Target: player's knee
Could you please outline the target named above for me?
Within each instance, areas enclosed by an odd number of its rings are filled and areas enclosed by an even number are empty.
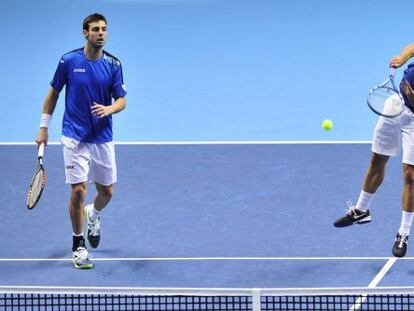
[[[388,156],[385,156],[373,153],[372,157],[371,158],[371,163],[370,163],[372,168],[378,170],[383,170],[389,158]]]
[[[84,201],[84,200],[86,196],[86,187],[82,184],[78,184],[80,185],[74,185],[72,186],[72,190],[71,197],[72,201],[80,202]]]
[[[98,191],[99,191],[99,194],[107,200],[110,200],[112,198],[113,192],[113,187],[111,186],[107,186],[109,187],[100,187]]]

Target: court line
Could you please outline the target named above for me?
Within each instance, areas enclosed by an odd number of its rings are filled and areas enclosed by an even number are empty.
[[[115,145],[257,145],[267,145],[294,144],[371,144],[373,141],[152,141],[148,142],[142,141],[115,141]],[[0,146],[20,146],[35,145],[35,142],[0,142]],[[60,145],[60,142],[48,142],[48,145]]]
[[[394,257],[389,259],[379,272],[370,283],[369,282],[368,288],[375,288],[386,274],[391,268],[395,263],[398,259]],[[351,306],[350,311],[355,311],[359,310],[367,298],[367,295],[361,295],[357,300],[353,306]]]
[[[262,260],[275,261],[291,260],[295,261],[318,260],[387,260],[390,262],[396,258],[384,257],[125,257],[115,258],[117,257],[109,258],[101,258],[97,257],[97,258],[92,257],[92,261],[221,261],[232,261],[230,260],[239,261],[258,261]],[[71,261],[73,258],[0,258],[0,262],[12,262],[14,261],[19,262],[42,261]],[[413,260],[414,257],[405,257],[401,260]]]
[[[393,287],[377,287],[373,288],[361,287],[350,287],[300,288],[215,288],[213,287],[209,288],[201,287],[197,288],[193,287],[124,287],[68,286],[38,286],[0,285],[0,293],[24,293],[73,294],[103,294],[162,295],[231,295],[249,295],[274,296],[315,296],[334,295],[387,294],[412,294],[414,290],[413,286]]]

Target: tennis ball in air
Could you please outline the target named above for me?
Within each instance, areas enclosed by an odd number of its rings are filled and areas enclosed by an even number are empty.
[[[333,124],[332,120],[328,119],[325,119],[322,123],[322,128],[327,131],[331,130],[333,128]]]

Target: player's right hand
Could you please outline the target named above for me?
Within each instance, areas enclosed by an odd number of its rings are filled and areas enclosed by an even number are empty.
[[[45,127],[41,127],[39,131],[35,141],[38,146],[43,143],[46,145],[47,145],[48,137],[48,129]]]
[[[400,55],[396,55],[398,56],[395,56],[391,59],[390,64],[389,66],[394,68],[398,68],[402,66],[405,62],[405,61]]]

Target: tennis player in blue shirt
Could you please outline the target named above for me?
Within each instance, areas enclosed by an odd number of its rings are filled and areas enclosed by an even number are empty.
[[[101,212],[109,202],[113,193],[113,185],[117,180],[115,156],[112,132],[112,114],[122,111],[126,105],[126,92],[123,80],[121,63],[117,58],[103,50],[107,35],[107,21],[103,15],[95,13],[85,18],[83,25],[83,33],[86,40],[85,46],[65,54],[60,60],[44,102],[39,132],[36,139],[37,144],[47,143],[48,137],[48,127],[61,90],[66,86],[65,99],[65,110],[62,125],[62,139],[66,181],[71,187],[71,196],[69,204],[69,211],[73,233],[73,261],[76,268],[91,269],[93,265],[86,247],[83,234],[84,216],[87,220],[87,239],[92,248],[98,247],[101,235],[100,218]],[[97,193],[93,203],[88,205],[84,204],[88,182],[95,182]]]

